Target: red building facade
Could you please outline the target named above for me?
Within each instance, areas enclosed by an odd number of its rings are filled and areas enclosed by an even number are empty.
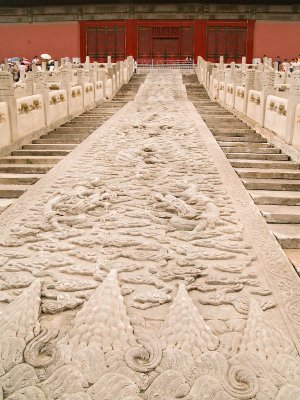
[[[255,20],[230,21],[222,20],[137,20],[132,19],[121,21],[86,21],[80,22],[80,56],[83,61],[88,54],[92,61],[104,62],[110,54],[113,61],[121,60],[127,55],[131,55],[141,63],[164,62],[175,60],[184,60],[188,57],[192,57],[195,61],[199,55],[211,61],[217,61],[220,55],[224,55],[225,62],[240,62],[243,55],[247,57],[247,62],[251,63],[253,56],[254,32]]]
[[[7,7],[0,6],[0,60],[15,56],[32,58],[43,53],[49,53],[54,60],[66,57],[80,57],[83,61],[88,54],[92,60],[105,61],[110,54],[114,62],[132,54],[139,62],[164,62],[170,60],[183,60],[192,56],[195,62],[199,55],[211,61],[217,61],[220,55],[224,55],[226,62],[239,61],[245,54],[248,64],[254,58],[260,58],[266,55],[274,59],[279,55],[282,59],[299,57],[300,19],[300,5],[291,4],[283,0],[255,0],[252,5],[246,0],[229,1],[226,5],[226,0],[212,0],[195,3],[191,2],[162,1],[154,0],[150,2],[139,0],[132,2],[121,1],[108,3],[103,0],[2,0],[7,2]]]

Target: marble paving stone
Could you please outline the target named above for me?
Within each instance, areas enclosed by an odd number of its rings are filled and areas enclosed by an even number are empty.
[[[180,72],[149,73],[135,99],[99,128],[0,216],[0,398],[11,400],[235,400],[298,400],[300,396],[300,281],[294,270],[209,130],[187,97]]]

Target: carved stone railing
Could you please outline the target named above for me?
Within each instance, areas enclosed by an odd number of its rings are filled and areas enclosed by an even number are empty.
[[[126,60],[112,64],[109,59],[107,64],[90,63],[88,57],[84,64],[73,65],[64,59],[61,60],[61,67],[56,61],[54,71],[48,72],[44,63],[42,70],[38,71],[33,65],[33,71],[25,74],[25,69],[21,66],[19,83],[14,83],[7,65],[0,73],[0,156],[38,136],[45,133],[98,104],[102,101],[109,100],[116,94],[123,84],[128,83],[134,72],[134,62],[132,57],[128,57]]]
[[[218,102],[259,131],[266,134],[267,137],[274,137],[274,135],[288,145],[293,146],[296,150],[300,150],[300,71],[289,72],[277,71],[276,68],[272,68],[272,64],[270,60],[264,64],[246,64],[244,57],[241,64],[224,64],[222,56],[220,62],[212,64],[199,56],[196,71],[197,75],[200,82],[205,88],[211,99]]]

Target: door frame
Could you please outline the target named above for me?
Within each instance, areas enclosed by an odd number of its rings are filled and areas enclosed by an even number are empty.
[[[194,26],[194,62],[197,62],[197,57],[201,56],[205,59],[206,56],[207,26],[228,26],[247,27],[247,48],[246,53],[247,63],[252,63],[253,56],[255,20],[202,20],[198,19],[190,20],[167,20],[163,19],[143,20],[128,19],[126,20],[112,20],[82,21],[79,22],[80,30],[80,51],[81,61],[84,62],[87,52],[86,33],[88,27],[119,26],[125,27],[125,52],[126,56],[132,55],[136,60],[137,56],[137,26],[150,26],[154,24],[161,26]]]
[[[205,30],[206,31],[205,36],[205,40],[204,57],[206,60],[207,42],[207,28],[215,26],[218,27],[247,27],[246,50],[246,62],[251,65],[253,57],[254,38],[254,34],[255,20],[207,20]]]

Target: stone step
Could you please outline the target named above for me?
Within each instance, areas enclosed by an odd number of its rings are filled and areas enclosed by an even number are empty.
[[[76,128],[77,127],[89,129],[94,129],[94,130],[98,128],[99,126],[99,124],[94,124],[90,122],[81,122],[73,121],[75,122],[70,122],[63,126],[64,127],[72,127]]]
[[[88,116],[92,116],[96,114],[101,115],[111,114],[120,108],[123,103],[124,102],[120,102],[120,105],[119,105],[115,103],[114,104],[108,103],[103,103],[102,102],[101,107],[96,107],[96,108],[82,114],[83,116],[87,115]],[[124,104],[126,103],[125,101]]]
[[[74,128],[77,129],[84,129],[78,124],[77,126],[77,123],[82,123],[84,126],[84,124],[93,125],[99,126],[100,125],[112,115],[108,114],[110,115],[106,114],[105,115],[101,116],[96,115],[95,117],[85,117],[81,119],[80,117],[76,118],[76,125],[74,125]],[[61,128],[64,129],[71,128],[65,126]],[[113,112],[112,116],[114,114]],[[70,123],[72,123],[71,121]]]
[[[77,140],[79,139],[82,141],[87,137],[89,136],[89,133],[83,134],[70,133],[66,134],[61,134],[50,133],[50,134],[41,136],[40,139],[56,139],[69,140],[73,138]]]
[[[232,132],[232,131],[236,132],[247,133],[252,132],[256,132],[254,131],[256,130],[252,129],[244,124],[239,123],[238,126],[235,126],[235,124],[228,123],[224,124],[221,125],[219,122],[214,123],[216,124],[211,124],[211,129],[218,132],[219,131],[220,133],[225,132]]]
[[[229,115],[225,117],[224,115],[217,115],[217,114],[212,117],[211,116],[207,117],[202,117],[206,123],[206,124],[210,124],[214,125],[222,123],[235,124],[233,125],[239,124],[239,125],[244,127],[245,125],[230,114],[227,114]]]
[[[278,191],[256,190],[250,190],[250,194],[255,204],[260,205],[293,205],[300,206],[300,192],[294,191]]]
[[[217,133],[214,129],[213,131],[209,125],[208,128],[210,129],[214,136],[227,137],[232,137],[239,138],[244,137],[250,139],[250,140],[254,138],[260,138],[260,137],[257,133],[253,132],[248,132],[246,133],[233,131],[233,130],[226,132],[221,132],[219,129]]]
[[[293,265],[294,266],[296,271],[299,275],[300,277],[300,249],[285,249],[285,253],[290,260]]]
[[[209,109],[199,106],[196,101],[193,101],[194,104],[197,110],[202,117],[203,118],[211,116],[217,116],[215,117],[226,116],[230,116],[233,114],[231,114],[226,111],[217,109],[213,109],[209,108]]]
[[[229,145],[227,143],[237,142],[237,143],[241,142],[256,143],[267,143],[267,141],[266,139],[259,136],[248,137],[248,136],[239,137],[229,136],[223,136],[215,135],[215,139],[220,142],[226,142],[227,146]]]
[[[45,157],[50,156],[65,156],[69,154],[71,150],[29,150],[24,149],[20,150],[17,150],[12,152],[11,154],[14,156],[41,156]]]
[[[31,185],[37,182],[43,175],[44,174],[36,174],[8,173],[0,173],[0,184],[21,185]]]
[[[196,103],[197,103],[197,107],[201,108],[203,110],[213,108],[217,111],[224,112],[224,111],[228,113],[232,116],[233,114],[231,113],[227,110],[221,107],[218,103],[214,102],[211,102],[209,98],[207,97],[201,96]],[[217,115],[220,113],[216,113]]]
[[[11,173],[16,174],[14,173],[20,174],[24,173],[25,174],[42,174],[46,173],[51,169],[53,168],[53,165],[43,164],[0,164],[0,173]]]
[[[300,206],[273,205],[259,205],[258,207],[264,217],[268,223],[273,224],[300,224]],[[299,232],[300,234],[300,225],[298,225]]]
[[[32,150],[70,150],[70,151],[76,148],[77,146],[77,144],[27,144],[29,145],[25,145],[21,148],[25,149]]]
[[[299,171],[299,164],[296,163],[291,161],[279,161],[257,160],[250,160],[236,159],[232,159],[234,160],[229,160],[231,164],[234,168],[256,168],[277,169],[290,169]]]
[[[207,118],[203,118],[206,124],[211,130],[215,131],[226,132],[230,132],[233,130],[242,133],[248,133],[249,131],[254,132],[256,132],[255,131],[249,128],[245,128],[244,124],[236,121],[229,121],[231,120],[226,121],[218,120],[214,119],[210,120],[206,117]]]
[[[232,113],[231,113],[228,111],[215,104],[211,103],[209,99],[204,99],[200,100],[199,98],[195,100],[190,99],[190,101],[193,101],[193,103],[198,111],[204,114],[208,114],[211,113],[212,110],[214,110],[216,116],[224,115],[231,116],[232,118]]]
[[[94,129],[89,129],[76,127],[70,128],[72,127],[60,127],[48,133],[51,134],[85,134],[90,133],[94,131]]]
[[[82,142],[84,140],[81,138],[70,138],[60,137],[62,138],[58,138],[38,139],[33,141],[32,143],[35,144],[73,144],[77,143],[78,144]]]
[[[222,110],[220,110],[220,108],[208,102],[207,99],[203,99],[201,100],[199,96],[196,100],[191,98],[190,99],[195,105],[196,108],[199,113],[203,114],[207,113],[211,113],[212,114],[212,110],[214,112],[213,114],[216,115],[220,115],[222,114]],[[228,115],[228,113],[225,114]]]
[[[251,178],[274,179],[290,179],[294,180],[296,179],[300,179],[300,170],[278,169],[271,169],[243,168],[241,169],[237,168],[236,171],[240,178]]]
[[[241,142],[232,142],[220,141],[219,143],[220,147],[225,148],[223,147],[230,148],[234,148],[234,147],[247,149],[248,148],[250,152],[250,150],[260,148],[258,149],[268,148],[272,148],[273,150],[273,146],[268,143],[259,143],[253,142],[249,143]]]
[[[234,146],[232,147],[222,147],[223,150],[226,155],[233,153],[234,154],[239,154],[241,155],[240,159],[241,158],[245,157],[246,154],[262,155],[277,154],[281,154],[281,150],[276,148],[260,147],[253,147],[249,148],[245,146],[243,147]],[[289,156],[283,155],[287,158]]]
[[[98,122],[99,119],[102,119],[102,117],[98,117],[100,116],[93,114],[89,114],[85,113],[75,118],[74,121],[87,121]],[[110,114],[110,112],[108,113],[104,113],[103,116]]]
[[[243,178],[241,179],[246,188],[246,189],[253,190],[261,190],[282,191],[300,191],[300,182],[299,180],[277,179],[263,179],[247,178]]]
[[[272,232],[277,239],[279,243],[283,249],[300,249],[300,228],[298,224],[270,224],[270,228]]]
[[[228,159],[237,159],[256,160],[263,160],[282,161],[288,161],[289,157],[285,154],[266,154],[246,153],[225,153]]]
[[[206,124],[212,128],[213,129],[218,129],[226,131],[227,130],[236,129],[239,131],[249,131],[247,130],[253,131],[253,129],[249,127],[242,122],[236,119],[225,118],[221,115],[219,118],[215,118],[215,115],[210,117],[205,117],[203,118]]]
[[[31,185],[6,185],[0,184],[0,198],[10,199],[11,198],[17,198],[21,196],[30,186]]]
[[[48,165],[57,163],[63,159],[63,157],[55,156],[49,156],[45,157],[41,156],[32,157],[20,156],[11,156],[7,157],[4,157],[0,159],[0,164],[30,164],[28,165],[35,164],[48,164]]]
[[[15,199],[11,198],[12,199],[5,198],[1,199],[0,197],[0,214],[4,212],[9,206],[15,202]]]

